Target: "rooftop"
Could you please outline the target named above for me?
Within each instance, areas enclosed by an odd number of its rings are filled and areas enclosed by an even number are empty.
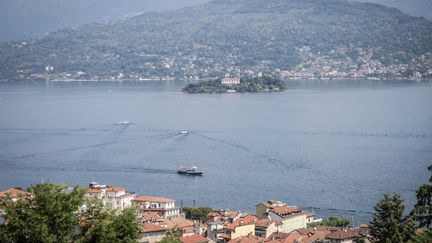
[[[343,240],[355,238],[361,238],[361,236],[358,232],[351,229],[343,228],[345,229],[340,229],[336,231],[334,231],[326,236],[327,239],[338,240]]]
[[[273,208],[271,211],[278,215],[282,217],[294,214],[300,213],[301,211],[300,209],[296,207],[284,206],[280,206]]]
[[[13,198],[15,198],[19,196],[22,196],[31,195],[31,193],[27,192],[26,191],[15,188],[10,188],[6,190],[0,192],[0,198],[3,197],[9,196]]]
[[[254,215],[249,215],[242,217],[238,219],[232,223],[225,226],[224,228],[229,230],[233,230],[237,227],[245,225],[256,224],[254,223],[258,221],[258,218]]]
[[[180,241],[183,243],[201,243],[208,242],[210,241],[206,238],[200,235],[193,235],[189,236],[184,236],[180,238]]]
[[[175,202],[175,200],[174,199],[158,197],[146,196],[138,196],[132,201],[141,202],[158,202],[162,203]]]
[[[108,186],[106,189],[107,192],[114,192],[125,191],[127,188],[120,187]]]
[[[166,228],[156,224],[150,223],[145,223],[144,225],[143,223],[142,232],[146,233],[155,232],[167,231],[166,230],[168,229]]]

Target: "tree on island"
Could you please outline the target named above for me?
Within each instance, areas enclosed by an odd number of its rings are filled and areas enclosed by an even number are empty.
[[[200,81],[199,83],[195,83],[189,84],[182,89],[182,92],[189,93],[224,93],[233,90],[240,93],[247,92],[273,92],[282,91],[286,89],[285,83],[281,80],[270,76],[262,76],[264,77],[244,78],[240,78],[240,84],[230,85],[221,84],[221,78],[217,79],[205,81]]]
[[[411,213],[416,221],[419,223],[419,227],[424,227],[430,230],[432,225],[432,174],[429,179],[428,183],[424,184],[418,188],[416,192],[417,202],[413,209]],[[428,171],[432,173],[432,165],[430,165],[427,169],[428,169]]]
[[[371,222],[371,234],[373,242],[384,243],[406,242],[414,235],[415,229],[415,222],[411,216],[403,216],[404,211],[404,207],[403,200],[398,193],[393,195],[386,193],[384,195],[377,204],[374,208],[373,218]]]

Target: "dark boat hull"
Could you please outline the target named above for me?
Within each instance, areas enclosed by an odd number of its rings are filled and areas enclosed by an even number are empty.
[[[177,171],[178,174],[185,175],[198,176],[202,176],[203,174],[203,172],[197,172],[199,171],[195,172],[181,171]]]

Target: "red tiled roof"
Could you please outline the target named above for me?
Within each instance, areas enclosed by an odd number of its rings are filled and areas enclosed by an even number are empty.
[[[107,192],[114,192],[125,191],[127,188],[118,187],[108,186],[106,189]]]
[[[164,219],[156,212],[144,212],[143,214],[142,212],[142,217],[141,217],[143,221],[147,222],[151,222],[158,221],[162,219]]]
[[[228,217],[229,218],[233,219],[239,215],[239,212],[235,211],[227,211],[223,213],[225,214],[224,215]]]
[[[276,221],[272,220],[265,219],[261,219],[257,221],[256,221],[255,225],[259,227],[267,227],[274,223],[276,223]]]
[[[180,241],[183,243],[205,243],[210,241],[206,238],[200,235],[192,235],[190,236],[184,236],[180,238]]]
[[[228,241],[228,243],[262,243],[266,240],[263,238],[259,237],[249,234],[251,235],[243,236]]]
[[[158,197],[146,196],[138,196],[132,201],[143,202],[161,202],[163,203],[172,202],[176,201],[174,199]]]
[[[288,233],[276,232],[272,233],[268,238],[269,239],[279,240],[283,240],[287,238],[289,235]]]
[[[166,228],[156,224],[150,223],[145,223],[142,228],[142,232],[146,233],[153,232],[158,232],[165,231],[168,229]]]
[[[299,208],[295,207],[284,206],[280,206],[272,209],[273,212],[281,216],[284,216],[297,213],[299,213],[302,211]]]
[[[177,228],[175,227],[183,229],[181,228],[193,227],[193,222],[184,218],[178,217],[174,217],[176,218],[169,218],[163,219],[163,221],[162,222],[166,224],[169,229],[175,228]]]
[[[254,215],[249,215],[242,217],[238,219],[232,223],[225,226],[224,228],[229,230],[233,230],[237,227],[243,225],[256,224],[254,223],[258,221],[258,218]]]
[[[356,231],[349,229],[342,229],[340,230],[334,231],[326,236],[327,239],[341,240],[348,239],[357,238],[361,238],[361,235]]]
[[[304,235],[296,233],[291,233],[289,235],[288,233],[287,239],[286,237],[283,241],[283,243],[288,243],[301,242],[305,237]]]
[[[31,195],[31,193],[18,189],[14,188],[10,188],[6,190],[0,192],[0,198],[3,197],[5,197],[9,195],[10,197],[15,198],[19,196],[22,196]]]
[[[101,193],[102,191],[98,189],[94,188],[88,188],[86,191],[86,193]]]
[[[285,204],[279,201],[273,200],[267,200],[269,201],[262,202],[259,204],[257,206],[261,204],[265,206],[266,208],[271,209],[277,206],[281,206],[281,204],[283,205]]]

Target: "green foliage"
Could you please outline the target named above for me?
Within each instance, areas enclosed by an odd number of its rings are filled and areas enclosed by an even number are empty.
[[[4,216],[5,220],[5,224],[0,224],[0,242],[11,243],[19,242],[44,243],[80,242],[80,243],[95,242],[105,243],[112,242],[120,242],[129,243],[136,242],[140,236],[140,225],[136,217],[135,208],[130,208],[126,209],[120,213],[105,209],[99,200],[93,199],[85,201],[83,196],[84,190],[76,187],[72,189],[62,185],[48,184],[40,184],[29,187],[30,196],[23,196],[16,200],[8,197],[0,202],[0,210]],[[80,211],[80,207],[85,202],[88,210]],[[79,226],[83,234],[77,234],[75,230]]]
[[[352,61],[352,65],[362,65],[363,61],[356,50],[361,49],[374,55],[373,60],[388,64],[408,61],[432,50],[432,30],[431,23],[424,19],[412,17],[394,9],[351,1],[256,0],[238,0],[236,1],[213,1],[207,4],[175,11],[156,13],[147,13],[117,23],[106,25],[93,24],[77,29],[68,29],[54,32],[40,39],[29,41],[24,45],[20,42],[0,44],[0,80],[13,79],[21,79],[20,72],[27,77],[37,79],[30,75],[36,73],[43,74],[45,65],[53,65],[55,74],[69,73],[70,77],[79,79],[95,77],[103,79],[121,73],[146,77],[160,76],[169,76],[179,78],[191,77],[207,78],[221,76],[234,66],[239,67],[243,70],[261,70],[269,74],[276,68],[283,70],[292,69],[300,65],[310,64],[316,56],[331,57],[332,63]],[[165,65],[166,59],[172,61],[168,69]],[[306,45],[311,52],[301,51]],[[86,75],[75,75],[79,71],[84,71]],[[342,51],[335,56],[337,49]]]
[[[274,78],[267,76],[262,77],[248,78],[242,78],[239,85],[221,85],[221,79],[212,80],[199,82],[199,83],[188,84],[187,86],[182,89],[182,92],[189,93],[224,93],[230,90],[234,90],[237,92],[260,92],[281,91],[286,89],[285,84],[282,80]]]
[[[308,227],[325,226],[344,227],[348,226],[350,223],[350,221],[348,219],[332,216],[325,220],[324,220],[320,222],[316,222],[308,224]]]
[[[374,208],[373,218],[371,224],[371,229],[372,241],[381,243],[396,242],[407,242],[412,236],[414,234],[415,226],[413,219],[410,217],[403,217],[404,207],[403,200],[398,193],[392,196],[386,192]]]
[[[182,234],[181,230],[177,228],[172,228],[174,229],[167,230],[166,235],[160,242],[161,243],[181,243],[180,239],[179,239],[182,235]]]
[[[416,205],[411,213],[416,221],[418,222],[420,227],[425,227],[431,230],[432,224],[432,174],[429,179],[429,183],[424,184],[420,186],[416,193],[417,201]],[[428,168],[428,172],[432,172],[432,166],[431,164]]]
[[[86,228],[84,235],[77,241],[80,243],[88,243],[95,242],[106,243],[115,242],[130,243],[137,242],[140,235],[140,225],[136,217],[134,208],[127,208],[120,213],[116,213],[111,211],[101,211],[97,208],[96,211],[99,215],[98,222]]]
[[[210,207],[204,207],[192,208],[186,207],[182,209],[185,214],[187,219],[195,220],[199,220],[202,222],[206,221],[208,218],[208,214],[214,210]]]
[[[416,233],[413,237],[409,242],[410,243],[428,243],[432,242],[432,230],[427,230],[420,232]]]
[[[33,193],[33,196],[23,197],[16,201],[8,197],[0,206],[1,210],[5,213],[6,223],[0,226],[0,242],[67,242],[73,237],[78,208],[82,204],[84,191],[76,187],[70,190],[65,186],[50,184],[41,184],[30,187],[29,191]]]

